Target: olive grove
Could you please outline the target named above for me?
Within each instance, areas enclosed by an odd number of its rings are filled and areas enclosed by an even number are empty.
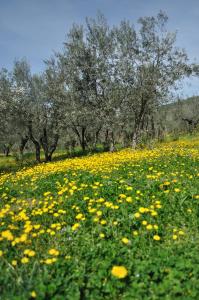
[[[185,51],[176,47],[176,34],[166,31],[167,17],[162,11],[155,17],[145,17],[139,19],[137,29],[128,21],[122,21],[119,25],[110,27],[103,15],[99,14],[96,19],[87,18],[85,25],[73,25],[68,34],[62,50],[45,61],[45,69],[42,74],[32,74],[29,64],[24,59],[14,62],[13,70],[9,72],[5,69],[0,70],[0,143],[1,149],[7,156],[14,145],[22,156],[27,143],[35,150],[36,161],[40,162],[40,151],[44,151],[45,161],[50,161],[59,143],[68,147],[81,146],[82,150],[95,149],[99,143],[107,150],[113,151],[117,142],[125,146],[137,147],[143,135],[149,138],[156,138],[164,126],[160,117],[162,106],[170,101],[172,92],[185,77],[198,74],[198,67],[190,63]]]

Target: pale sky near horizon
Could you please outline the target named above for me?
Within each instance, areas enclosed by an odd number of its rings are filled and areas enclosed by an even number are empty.
[[[110,25],[118,24],[121,20],[126,19],[135,24],[139,17],[156,15],[161,10],[165,11],[169,18],[168,27],[170,31],[177,31],[177,45],[186,49],[191,61],[195,61],[199,63],[199,36],[198,32],[199,24],[199,0],[107,0],[0,0],[0,68],[4,67],[11,70],[14,59],[19,59],[25,57],[30,64],[33,73],[40,72],[44,69],[44,65],[43,60],[48,58],[54,53],[52,52],[62,50],[62,46],[67,34],[73,23],[83,24],[86,17],[95,17],[98,11],[102,12],[107,19]],[[194,78],[185,82],[181,93],[183,97],[195,95],[199,95],[199,79]]]

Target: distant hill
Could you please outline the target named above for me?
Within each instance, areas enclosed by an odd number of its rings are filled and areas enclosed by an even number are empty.
[[[162,122],[168,131],[179,130],[186,130],[190,131],[197,127],[199,123],[199,96],[196,96],[192,97],[175,102],[164,105],[161,109],[161,116]]]

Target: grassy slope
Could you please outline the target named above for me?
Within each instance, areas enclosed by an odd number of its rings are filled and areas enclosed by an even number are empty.
[[[130,299],[199,299],[199,261],[198,250],[199,242],[198,195],[199,187],[198,138],[189,141],[165,143],[153,150],[132,151],[126,150],[112,154],[108,153],[45,164],[0,176],[0,190],[1,200],[0,205],[1,235],[0,248],[3,254],[0,258],[0,299],[31,299],[31,292],[35,291],[38,299]],[[114,265],[124,266],[129,274],[123,279],[119,279],[110,274]],[[49,254],[49,249],[55,249],[60,253]],[[34,256],[29,256],[27,249],[35,251]],[[154,240],[154,236],[158,236],[161,240]],[[28,258],[28,262],[24,264],[24,257]]]

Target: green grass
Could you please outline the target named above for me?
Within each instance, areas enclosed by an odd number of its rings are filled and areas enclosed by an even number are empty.
[[[46,176],[41,176],[32,181],[30,177],[8,179],[2,183],[0,190],[1,199],[0,206],[1,225],[0,232],[7,230],[12,231],[14,239],[31,226],[38,224],[42,225],[39,230],[32,229],[28,234],[27,243],[19,243],[12,246],[12,241],[2,240],[0,248],[3,252],[0,262],[0,299],[11,299],[20,300],[31,299],[31,292],[36,291],[36,299],[73,300],[99,300],[104,299],[123,300],[142,299],[146,300],[165,299],[171,300],[176,299],[199,299],[199,258],[198,254],[199,240],[199,212],[198,207],[199,195],[199,176],[198,143],[191,146],[178,146],[186,149],[186,153],[171,151],[163,150],[160,157],[149,159],[147,150],[145,159],[127,162],[119,165],[108,173],[77,170],[60,171]],[[114,265],[124,266],[129,274],[123,279],[119,279],[110,274]],[[24,249],[33,249],[37,254],[26,264],[21,263]],[[46,264],[46,259],[53,258],[47,251],[52,248],[58,249],[59,255],[56,261],[51,264]],[[73,231],[72,226],[77,223],[81,225],[78,229]],[[144,221],[153,226],[150,230],[142,223]],[[126,245],[121,241],[124,237],[129,240]],[[191,155],[192,148],[196,151],[197,155]],[[57,224],[58,229],[52,229],[52,224]],[[17,266],[12,265],[13,260],[17,260]],[[155,235],[159,236],[161,240],[154,240]],[[80,219],[76,219],[79,214],[83,215]],[[101,224],[101,220],[105,220],[106,224]],[[50,235],[51,231],[55,231],[55,235]],[[104,238],[100,237],[100,233],[104,233]],[[140,212],[144,207],[146,212]],[[38,233],[42,228],[44,233]],[[12,224],[18,228],[13,229]],[[20,214],[24,212],[26,217]],[[36,237],[31,235],[37,233]],[[140,216],[135,215],[139,212]]]

